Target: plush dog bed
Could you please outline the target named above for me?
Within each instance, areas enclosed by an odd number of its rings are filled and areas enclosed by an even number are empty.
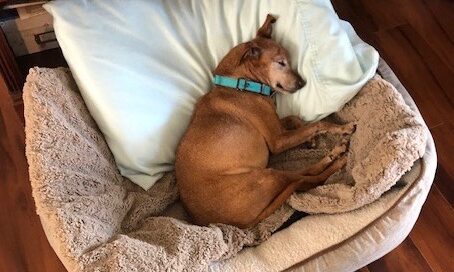
[[[378,76],[370,81],[357,96],[338,113],[329,118],[336,122],[357,122],[357,130],[351,139],[347,168],[332,176],[325,185],[305,193],[292,196],[289,202],[253,229],[242,230],[226,225],[196,226],[189,223],[178,201],[178,195],[173,174],[169,173],[146,192],[120,175],[105,141],[89,113],[68,70],[32,68],[24,89],[27,145],[27,156],[30,167],[30,177],[38,213],[51,245],[69,271],[123,271],[200,270],[227,271],[277,271],[289,268],[298,268],[302,270],[354,270],[386,254],[406,237],[414,224],[431,185],[436,168],[436,156],[432,139],[413,101],[389,68],[382,61],[379,71],[385,81]],[[273,158],[270,163],[276,168],[300,168],[322,157],[339,139],[334,136],[320,136],[312,148],[300,147]],[[295,209],[311,213],[290,226],[271,235],[294,213]]]

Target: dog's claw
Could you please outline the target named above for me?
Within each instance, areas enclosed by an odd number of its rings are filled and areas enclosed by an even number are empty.
[[[354,133],[356,130],[356,124],[352,122],[350,123],[349,123],[343,126],[342,133],[348,135]]]
[[[347,143],[342,143],[342,144],[337,146],[333,148],[329,155],[330,159],[333,160],[337,158],[346,152],[348,147]]]
[[[339,157],[334,161],[333,165],[335,165],[340,169],[346,166],[347,162],[347,156],[345,153]]]

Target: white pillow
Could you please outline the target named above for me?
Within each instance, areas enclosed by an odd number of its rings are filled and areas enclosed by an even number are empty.
[[[278,112],[281,116],[295,114],[307,120],[316,120],[340,109],[361,87],[374,74],[378,64],[378,53],[358,38],[349,24],[339,20],[328,0],[309,1],[283,0],[109,0],[58,0],[44,6],[53,15],[55,32],[64,54],[89,109],[104,135],[122,174],[145,189],[149,188],[167,171],[172,170],[176,147],[189,122],[196,101],[210,90],[213,70],[225,54],[235,45],[252,39],[268,13],[274,14],[279,18],[274,28],[273,37],[289,50],[294,65],[308,84],[296,94],[277,98]]]

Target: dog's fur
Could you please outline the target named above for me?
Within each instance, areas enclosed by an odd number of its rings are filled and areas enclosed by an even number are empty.
[[[307,169],[296,171],[285,171],[267,168],[269,154],[279,153],[313,139],[316,135],[327,132],[343,134],[351,134],[355,128],[352,124],[338,125],[320,121],[305,126],[299,118],[292,116],[280,120],[277,115],[275,106],[271,98],[247,92],[241,92],[225,87],[216,86],[198,102],[190,124],[177,149],[175,169],[180,198],[189,214],[197,224],[222,223],[234,225],[244,228],[253,226],[268,216],[284,203],[293,192],[307,190],[321,184],[331,175],[345,165],[347,159],[343,154],[346,150],[345,143],[334,148],[332,152],[316,164]],[[280,93],[294,92],[305,85],[300,76],[291,69],[287,51],[271,38],[272,26],[276,19],[269,15],[253,40],[234,47],[224,58],[213,73],[238,78],[245,78],[267,84]]]

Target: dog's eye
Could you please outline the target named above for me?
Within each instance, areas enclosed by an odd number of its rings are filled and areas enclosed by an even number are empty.
[[[286,65],[285,61],[282,60],[277,62],[280,66],[285,67]]]

